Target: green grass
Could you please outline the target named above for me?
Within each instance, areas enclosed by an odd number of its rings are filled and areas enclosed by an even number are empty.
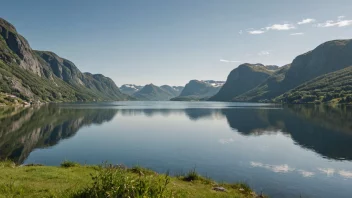
[[[60,165],[61,167],[66,168],[75,167],[80,166],[80,164],[72,161],[64,160],[66,161],[63,161]]]
[[[45,166],[32,164],[29,166],[15,166],[15,164],[9,161],[0,162],[0,197],[70,197],[74,198],[83,197],[141,197],[145,198],[150,197],[164,198],[169,197],[202,197],[206,198],[215,197],[231,197],[242,198],[255,196],[252,190],[246,184],[235,184],[217,183],[209,179],[210,182],[205,182],[200,175],[193,170],[184,176],[186,177],[193,175],[196,179],[186,181],[181,177],[172,177],[167,174],[158,174],[153,171],[137,166],[138,167],[128,168],[124,166],[117,166],[104,164],[100,166],[91,166],[79,165],[73,162],[62,162],[66,165],[62,167]],[[217,186],[225,187],[226,192],[219,192],[212,189]]]

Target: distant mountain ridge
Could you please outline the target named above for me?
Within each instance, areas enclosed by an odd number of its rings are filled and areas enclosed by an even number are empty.
[[[138,100],[147,101],[166,101],[170,99],[179,95],[183,89],[185,87],[179,86],[173,86],[167,85],[157,86],[151,83],[144,86],[137,85],[133,84],[125,84],[120,87],[121,92],[130,96]]]
[[[172,98],[173,96],[173,94],[168,91],[161,88],[153,84],[150,84],[146,85],[141,89],[133,94],[132,96],[139,100],[148,101],[166,101]]]
[[[123,85],[119,87],[120,91],[125,94],[130,95],[131,95],[143,88],[143,86],[132,84],[123,84]]]
[[[198,100],[205,100],[214,95],[219,91],[225,82],[224,81],[204,80],[192,80],[190,81],[185,86],[185,87],[182,91],[179,96],[171,99],[171,100],[176,101]]]
[[[160,88],[168,92],[174,97],[179,96],[182,91],[185,88],[182,86],[175,86],[164,85],[160,86]]]
[[[53,52],[32,50],[27,40],[16,31],[15,27],[4,19],[0,18],[0,92],[12,94],[26,101],[46,102],[55,101],[89,101],[112,100],[126,100],[131,97],[121,93],[119,89],[111,79],[100,74],[83,73],[70,61],[60,57]]]

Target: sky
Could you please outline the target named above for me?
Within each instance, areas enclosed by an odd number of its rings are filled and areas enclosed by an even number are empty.
[[[118,86],[125,84],[133,84],[142,85],[152,83],[158,85],[184,85],[191,79],[206,80],[226,80],[228,73],[242,63],[258,63],[281,66],[290,63],[298,55],[313,49],[323,42],[336,39],[350,39],[352,35],[352,1],[342,0],[297,0],[293,1],[285,0],[250,0],[246,1],[234,0],[105,0],[98,1],[88,0],[64,0],[56,1],[38,0],[32,1],[6,0],[0,0],[0,16],[14,25],[19,33],[27,39],[33,49],[52,51],[62,57],[72,61],[83,72],[100,73],[113,79]]]

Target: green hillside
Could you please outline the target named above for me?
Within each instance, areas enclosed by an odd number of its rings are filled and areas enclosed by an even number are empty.
[[[331,102],[348,103],[352,103],[352,65],[350,67],[320,76],[303,84],[284,94],[274,99],[274,101],[278,102],[291,103],[312,103]]]
[[[62,58],[52,52],[32,50],[27,40],[19,34],[17,32],[14,26],[5,20],[0,18],[0,92],[17,97],[25,101],[33,103],[47,102],[56,101],[54,102],[69,101],[89,101],[112,100],[123,100],[130,99],[130,97],[121,93],[118,88],[112,80],[100,74],[83,73],[70,61]],[[0,103],[8,105],[10,101]]]
[[[252,89],[267,79],[274,71],[269,69],[265,66],[261,64],[253,64],[245,63],[232,70],[227,79],[226,82],[217,94],[209,99],[213,101],[230,101],[237,96],[247,91]],[[269,68],[273,68],[278,69],[271,66]]]
[[[285,76],[290,67],[290,65],[285,65],[278,70],[276,71],[263,82],[258,85],[254,88],[234,98],[233,101],[255,101],[259,99],[262,100],[266,100],[267,98],[271,98],[277,96],[282,88],[281,86],[281,82],[285,79]]]
[[[313,50],[298,56],[295,58],[289,67],[277,71],[274,78],[269,78],[259,86],[235,98],[236,101],[254,101],[271,100],[276,97],[302,84],[319,76],[348,67],[352,65],[352,40],[348,39],[349,40],[335,40],[326,42],[320,45]]]

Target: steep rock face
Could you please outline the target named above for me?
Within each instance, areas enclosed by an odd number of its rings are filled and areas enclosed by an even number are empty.
[[[236,98],[236,100],[242,101],[244,100],[249,101],[270,100],[298,86],[303,83],[322,75],[342,69],[352,65],[352,40],[335,40],[326,42],[320,45],[313,50],[298,56],[294,59],[290,67],[288,67],[280,71],[282,73],[283,79],[279,81],[265,82],[260,86]]]
[[[18,34],[14,26],[5,20],[1,18],[0,19],[0,33],[7,46],[13,53],[11,54],[10,52],[6,53],[2,53],[3,55],[2,59],[8,62],[17,62],[21,67],[34,73],[40,76],[44,73],[43,72],[42,69],[38,60],[34,55],[33,57],[33,52],[25,38]],[[12,56],[14,55],[18,56],[16,57]],[[4,46],[0,46],[1,48]]]
[[[43,64],[46,64],[51,70],[54,74],[56,76],[66,82],[70,84],[75,86],[80,85],[84,85],[81,79],[85,78],[84,77],[84,76],[76,66],[70,61],[62,58],[55,54],[55,53],[47,51],[35,51],[36,54],[44,60]]]
[[[60,57],[53,52],[35,51],[31,49],[25,38],[18,34],[14,26],[0,17],[0,92],[13,94],[27,101],[77,101],[108,100],[125,100],[131,98],[120,92],[118,88],[111,79],[101,75],[84,74],[70,61]]]
[[[146,85],[140,90],[133,94],[133,97],[137,98],[138,100],[153,101],[163,101],[168,100],[172,98],[172,95],[168,92],[164,90],[159,87],[152,84],[147,84],[149,85]]]
[[[245,63],[232,70],[228,77],[226,82],[215,96],[211,97],[210,100],[215,101],[231,101],[235,97],[243,93],[252,89],[257,86],[261,83],[265,81],[273,72],[267,69],[267,67],[261,64],[253,64]]]
[[[75,64],[68,60],[60,57],[53,52],[43,51],[35,51],[38,56],[44,60],[46,65],[50,68],[54,75],[59,78],[71,85],[79,89],[83,89],[87,88],[96,95],[103,96],[107,98],[120,100],[123,99],[127,99],[128,97],[121,93],[119,89],[113,81],[109,78],[101,74],[82,73],[75,65]]]

